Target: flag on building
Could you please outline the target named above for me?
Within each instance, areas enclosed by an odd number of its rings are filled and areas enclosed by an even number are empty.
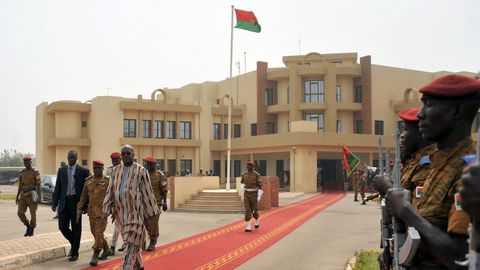
[[[237,22],[235,28],[243,29],[249,31],[255,32],[257,33],[261,32],[261,26],[260,26],[256,17],[254,13],[250,11],[246,11],[237,9],[235,9],[235,11]]]
[[[344,145],[342,145],[342,154],[343,160],[342,160],[344,168],[348,177],[351,173],[360,163],[360,159],[348,150],[346,146]]]

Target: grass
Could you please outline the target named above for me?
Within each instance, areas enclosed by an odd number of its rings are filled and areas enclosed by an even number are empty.
[[[352,266],[353,270],[379,270],[379,265],[377,260],[378,256],[380,253],[380,251],[374,250],[360,250],[355,253],[356,259],[356,263],[353,267]]]
[[[0,194],[0,200],[15,200],[16,196],[16,194]]]

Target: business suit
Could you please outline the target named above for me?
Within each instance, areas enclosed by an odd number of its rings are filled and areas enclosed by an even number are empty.
[[[78,165],[75,165],[73,176],[75,184],[75,194],[67,196],[69,179],[68,181],[68,173],[70,166],[59,168],[57,175],[55,190],[52,196],[52,203],[54,207],[58,207],[58,216],[59,214],[58,223],[59,229],[63,235],[71,244],[71,253],[69,255],[78,257],[78,251],[80,243],[82,227],[81,226],[81,217],[78,225],[76,222],[76,217],[77,205],[81,196],[86,178],[90,176],[89,170]]]

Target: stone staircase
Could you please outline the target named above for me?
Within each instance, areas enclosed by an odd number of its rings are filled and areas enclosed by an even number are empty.
[[[174,209],[177,211],[190,212],[204,212],[227,213],[240,213],[244,212],[244,208],[243,203],[239,194],[235,191],[203,191],[191,196],[191,199],[187,200],[184,204],[180,204],[178,208]]]

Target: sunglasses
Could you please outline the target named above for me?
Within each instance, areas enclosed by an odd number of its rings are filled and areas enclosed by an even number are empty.
[[[129,156],[133,153],[127,151],[126,152],[122,152],[121,155],[124,156],[126,155]]]
[[[93,169],[103,169],[103,167],[101,166],[93,166]]]

